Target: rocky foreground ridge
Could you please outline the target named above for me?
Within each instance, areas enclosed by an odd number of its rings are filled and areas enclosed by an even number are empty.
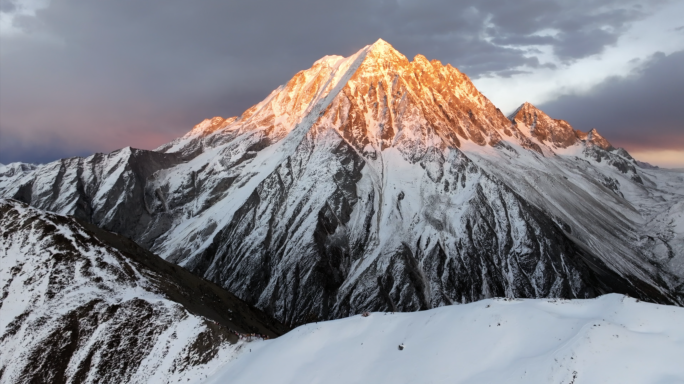
[[[288,329],[223,289],[151,254],[130,240],[67,217],[44,212],[12,200],[0,199],[0,370],[0,383],[174,383],[206,377],[216,367],[230,360],[235,352],[242,347],[235,332],[264,334],[272,337],[284,334]]]
[[[85,158],[71,158],[36,167],[15,164],[0,168],[0,196],[16,199],[45,210],[70,215],[130,238],[160,256],[216,283],[283,322],[290,324],[341,317],[367,310],[411,311],[499,296],[585,298],[616,292],[660,303],[684,305],[684,176],[680,173],[642,167],[623,149],[615,148],[595,130],[584,133],[526,103],[508,118],[478,91],[467,76],[451,66],[418,55],[412,62],[381,40],[349,57],[325,56],[238,117],[206,119],[183,137],[152,151],[129,148]]]

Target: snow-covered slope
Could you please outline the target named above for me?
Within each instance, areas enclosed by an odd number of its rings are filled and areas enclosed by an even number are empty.
[[[10,188],[14,185],[25,176],[32,174],[37,167],[37,166],[33,164],[19,163],[11,163],[9,164],[0,164],[0,191],[4,191],[6,188]]]
[[[105,155],[60,160],[10,178],[0,175],[0,195],[15,198],[40,208],[75,216],[128,237],[161,256],[215,282],[282,321],[291,324],[348,316],[366,310],[416,310],[498,296],[583,298],[616,291],[660,303],[684,304],[684,229],[681,224],[681,203],[684,199],[684,173],[642,168],[624,150],[614,148],[594,130],[586,133],[575,130],[566,122],[552,119],[527,102],[508,119],[458,69],[418,55],[412,62],[381,40],[349,57],[325,56],[238,117],[207,119],[182,137],[151,152],[127,148]]]
[[[287,331],[284,327],[217,286],[155,256],[123,237],[81,224],[74,219],[42,212],[15,201],[2,199],[0,203],[0,377],[0,383],[163,383],[197,381],[231,359],[242,346],[233,332],[253,332],[275,336]]]
[[[485,384],[498,383],[557,384],[622,383],[684,383],[684,327],[684,308],[644,303],[621,295],[611,294],[593,300],[503,299],[489,299],[470,304],[449,306],[415,313],[371,313],[368,317],[356,316],[339,320],[304,325],[275,340],[256,343],[207,380],[205,384],[232,383],[341,383],[434,383]]]

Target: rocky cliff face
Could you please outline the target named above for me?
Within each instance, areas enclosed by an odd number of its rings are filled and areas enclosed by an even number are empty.
[[[596,132],[583,133],[526,103],[508,119],[458,69],[418,56],[411,62],[382,40],[347,58],[327,55],[239,117],[207,119],[184,136],[151,152],[127,148],[108,155],[58,161],[0,181],[0,193],[48,210],[77,215],[105,229],[123,234],[163,257],[217,283],[284,322],[294,323],[345,316],[364,310],[414,310],[496,296],[527,297],[592,297],[605,292],[621,292],[652,301],[683,304],[684,228],[677,227],[672,202],[681,201],[684,180],[680,174],[642,168],[623,150],[614,148]]]
[[[233,331],[254,332],[276,336],[286,332],[286,328],[219,287],[149,253],[128,239],[79,222],[75,219],[43,212],[15,201],[2,199],[0,205],[0,347],[0,383],[117,383],[182,382],[203,377],[218,365],[229,360],[240,345]]]

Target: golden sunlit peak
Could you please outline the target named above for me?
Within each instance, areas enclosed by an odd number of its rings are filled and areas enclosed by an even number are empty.
[[[394,65],[399,65],[408,64],[407,58],[388,43],[382,39],[378,39],[375,43],[364,48],[366,56],[365,63],[383,63],[380,65],[389,65],[386,63],[394,63]]]
[[[378,39],[376,42],[369,46],[369,52],[382,53],[389,53],[400,54],[392,45],[382,39]]]
[[[384,40],[380,38],[376,41],[376,42],[371,45],[374,46],[387,46],[392,47],[391,44],[390,44]]]

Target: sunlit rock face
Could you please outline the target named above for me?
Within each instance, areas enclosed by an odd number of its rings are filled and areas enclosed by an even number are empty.
[[[497,296],[582,298],[615,291],[657,302],[683,304],[684,224],[680,224],[684,186],[682,174],[640,167],[623,149],[615,149],[595,131],[582,133],[561,120],[553,120],[527,102],[508,119],[458,69],[417,56],[412,62],[381,40],[349,57],[325,56],[237,118],[208,118],[182,137],[151,152],[127,148],[110,154],[58,161],[0,180],[0,193],[48,210],[77,215],[107,230],[122,233],[161,256],[219,284],[282,321],[292,323],[341,317],[367,310],[409,311]]]
[[[569,123],[563,120],[552,119],[546,114],[529,103],[525,102],[510,116],[511,121],[516,125],[520,124],[522,126],[529,127],[529,134],[539,141],[556,148],[566,148],[575,144],[581,140],[586,140],[587,134],[572,128]]]

